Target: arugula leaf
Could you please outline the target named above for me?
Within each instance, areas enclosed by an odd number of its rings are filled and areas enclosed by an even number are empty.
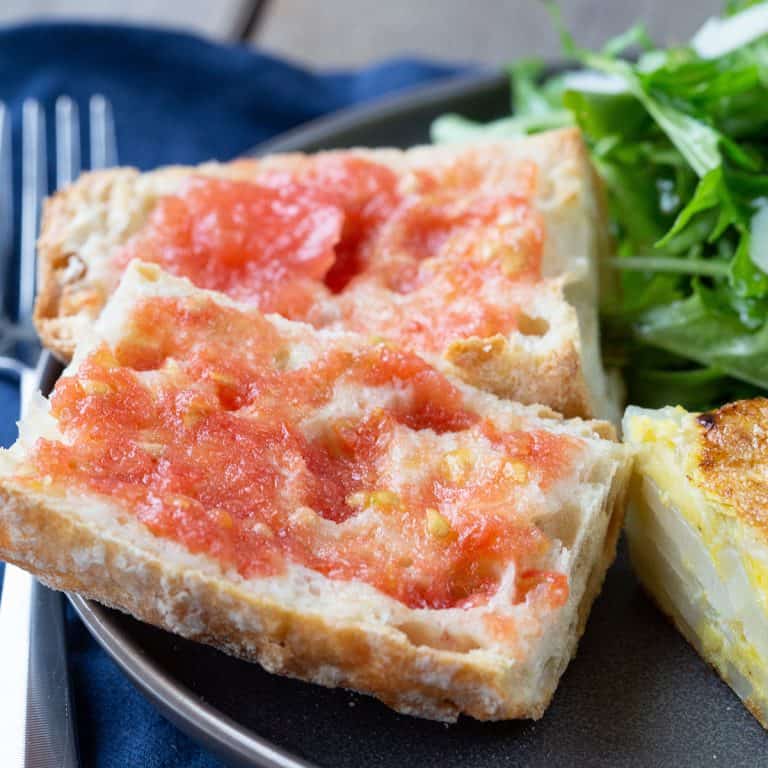
[[[737,249],[732,260],[730,270],[730,280],[734,293],[738,296],[744,298],[762,298],[768,296],[768,275],[757,267],[753,262],[750,255],[751,237],[750,232],[744,232],[741,238]]]
[[[551,78],[542,86],[541,81],[544,71],[543,63],[537,59],[523,59],[508,68],[510,80],[513,107],[517,116],[529,116],[544,115],[561,108],[562,88],[560,80],[556,78]]]
[[[650,38],[644,24],[640,23],[636,23],[626,31],[608,40],[603,46],[601,53],[610,57],[616,57],[622,55],[632,48],[639,47],[647,50],[651,50],[655,47],[653,42]]]
[[[509,68],[516,114],[483,127],[454,116],[443,116],[432,126],[435,141],[518,135],[574,124],[582,131],[596,169],[604,183],[616,255],[606,265],[619,273],[601,299],[605,359],[623,366],[631,401],[651,405],[677,401],[691,407],[709,407],[727,398],[768,390],[768,2],[729,1],[723,18],[707,21],[688,46],[658,49],[640,24],[609,41],[597,53],[579,47],[563,24],[556,4],[546,1],[566,53],[578,62],[583,70],[545,77],[538,61],[523,61]],[[632,51],[640,53],[634,63],[621,57]]]
[[[628,395],[631,402],[642,401],[646,407],[654,408],[682,404],[691,410],[698,411],[708,410],[712,404],[753,397],[761,393],[760,389],[732,377],[725,376],[721,370],[713,367],[694,368],[689,370],[673,370],[635,365],[627,383]]]
[[[716,367],[725,373],[762,388],[768,380],[768,322],[764,322],[757,332],[745,332],[739,319],[718,313],[713,313],[697,293],[687,299],[651,309],[640,318],[634,328],[639,339],[686,358],[708,366]]]
[[[722,169],[716,168],[705,174],[698,184],[693,196],[685,207],[678,215],[671,229],[655,244],[659,247],[665,247],[688,226],[696,215],[709,210],[719,205],[721,198]],[[724,222],[719,218],[714,232],[720,232],[723,226],[730,224],[730,220]]]
[[[562,105],[572,113],[574,119],[584,133],[596,141],[602,138],[616,138],[620,135],[626,140],[633,137],[639,141],[647,132],[650,122],[646,112],[630,93],[609,94],[572,90],[566,88],[562,95]]]
[[[648,86],[645,78],[640,75],[642,63],[634,67],[628,62],[586,52],[581,54],[580,58],[585,65],[622,79],[630,93],[635,97],[664,132],[698,175],[703,176],[709,171],[719,166],[722,161],[720,150],[721,134],[702,120],[681,110],[660,96]]]
[[[763,0],[727,0],[725,4],[725,13],[727,16],[734,15],[750,7],[762,4]]]
[[[572,114],[564,109],[546,114],[504,118],[484,125],[454,114],[441,115],[433,122],[431,128],[431,140],[436,143],[458,143],[469,140],[476,140],[518,137],[547,130],[562,128],[573,124]]]

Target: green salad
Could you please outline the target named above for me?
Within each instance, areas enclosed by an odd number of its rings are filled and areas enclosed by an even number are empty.
[[[686,46],[658,49],[639,25],[594,52],[580,48],[562,27],[556,9],[552,8],[567,54],[578,66],[549,75],[539,62],[526,60],[510,67],[514,114],[489,124],[478,124],[456,115],[443,115],[433,125],[433,139],[438,142],[521,135],[572,125],[580,127],[607,193],[611,226],[616,248],[609,266],[619,272],[618,289],[602,296],[604,362],[623,368],[631,402],[653,407],[676,402],[696,410],[768,390],[768,2],[729,2],[721,18],[709,19]]]

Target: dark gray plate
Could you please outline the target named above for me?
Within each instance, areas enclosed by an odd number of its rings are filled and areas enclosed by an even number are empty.
[[[397,715],[374,700],[341,690],[329,690],[268,674],[259,668],[149,626],[122,614],[75,597],[72,602],[94,636],[136,684],[175,724],[233,763],[275,767],[316,765],[331,768],[427,766],[474,768],[489,766],[608,766],[612,768],[656,766],[699,767],[706,765],[745,766],[768,765],[768,737],[735,697],[668,624],[639,589],[622,550],[594,608],[578,654],[564,676],[550,709],[540,722],[479,723],[464,718],[453,727]],[[510,98],[504,77],[491,75],[420,91],[309,125],[270,143],[258,151],[305,150],[356,145],[407,145],[427,141],[429,121],[444,111],[455,111],[484,120],[506,113]],[[48,378],[56,376],[59,369],[51,363]]]

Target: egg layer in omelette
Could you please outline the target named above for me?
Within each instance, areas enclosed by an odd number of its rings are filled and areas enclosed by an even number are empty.
[[[698,414],[670,407],[655,411],[629,407],[624,418],[624,439],[636,449],[636,464],[627,523],[627,532],[633,564],[644,586],[706,661],[712,664],[764,727],[768,728],[768,398],[734,402],[714,411]]]

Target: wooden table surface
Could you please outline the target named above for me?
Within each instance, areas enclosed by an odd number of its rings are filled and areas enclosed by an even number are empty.
[[[559,43],[540,0],[270,0],[250,41],[265,49],[317,67],[357,66],[390,56],[408,53],[434,58],[500,64],[523,55],[558,56]],[[136,0],[117,2],[106,0],[4,0],[0,6],[0,24],[42,17],[109,19],[187,28],[219,39],[229,39],[241,28],[249,7],[248,0]],[[663,42],[686,40],[705,18],[721,8],[721,0],[562,0],[563,15],[579,41],[592,46],[623,30],[637,19],[645,21],[654,37]]]

